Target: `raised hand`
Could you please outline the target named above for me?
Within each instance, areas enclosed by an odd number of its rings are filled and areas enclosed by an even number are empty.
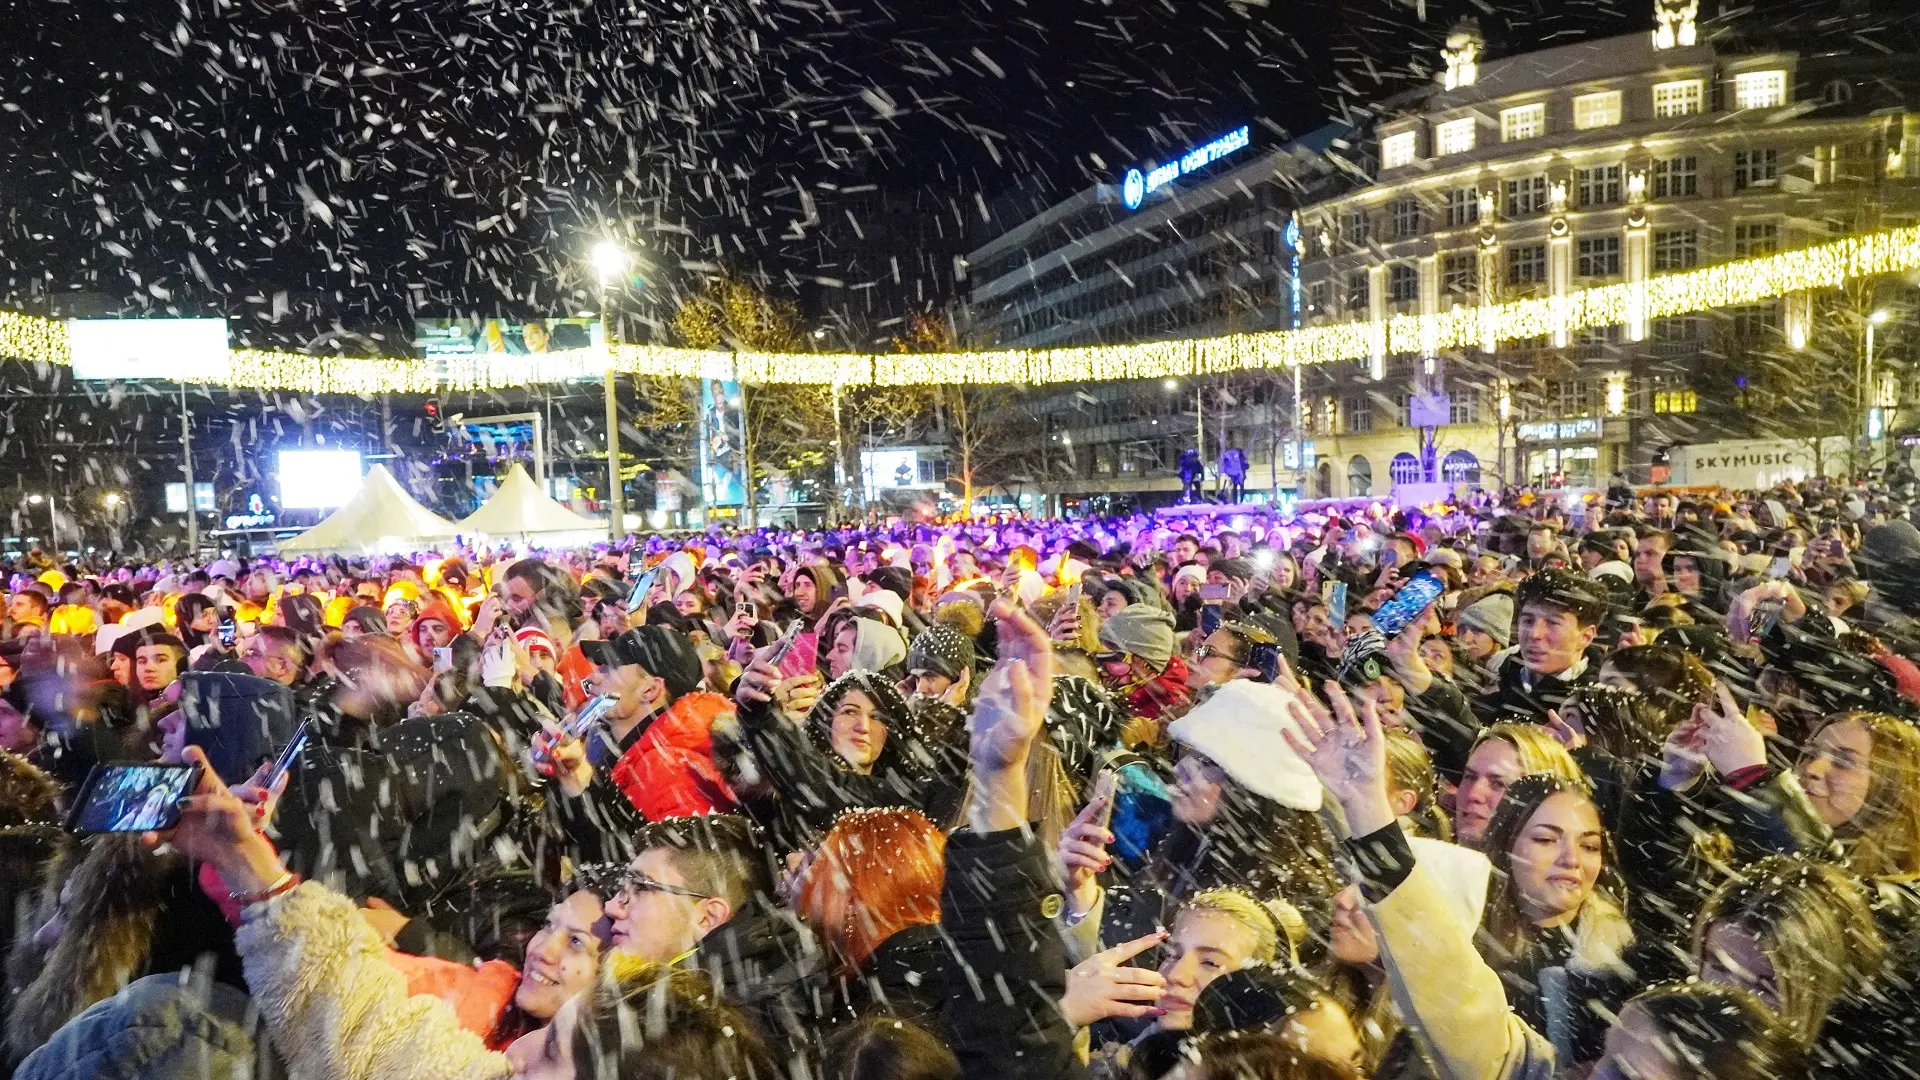
[[[188,746],[183,754],[187,762],[201,766],[195,792],[180,802],[183,810],[173,829],[143,834],[143,841],[150,845],[168,844],[189,857],[211,863],[234,893],[258,893],[272,886],[284,874],[273,847],[256,828],[254,807],[231,792],[216,774],[200,746]]]
[[[1766,748],[1763,734],[1750,723],[1725,684],[1716,683],[1716,701],[1713,705],[1704,704],[1695,706],[1694,718],[1699,724],[1699,749],[1718,774],[1724,778],[1741,769],[1766,764]]]
[[[976,832],[991,832],[1024,826],[1028,820],[1026,766],[1032,743],[1042,730],[1052,690],[1054,656],[1045,632],[1029,616],[1003,601],[995,606],[999,635],[999,661],[984,681],[969,719],[970,753],[974,783],[968,818]]]
[[[1376,708],[1370,700],[1363,700],[1358,710],[1344,689],[1330,680],[1324,687],[1332,709],[1303,694],[1287,706],[1295,725],[1283,730],[1283,737],[1312,769],[1330,794],[1340,803],[1355,837],[1371,833],[1397,820],[1388,797],[1385,740]]]
[[[1386,651],[1398,677],[1410,695],[1422,694],[1431,686],[1434,676],[1420,651],[1430,620],[1434,619],[1433,608],[1431,604],[1388,641]]]
[[[1112,861],[1106,847],[1115,838],[1102,822],[1112,801],[1111,795],[1098,795],[1090,802],[1061,834],[1058,853],[1068,888],[1069,910],[1077,918],[1087,914],[1099,897],[1098,874],[1109,868]]]
[[[1060,1002],[1061,1014],[1077,1029],[1106,1018],[1141,1018],[1161,1015],[1155,1004],[1165,990],[1165,979],[1155,970],[1127,965],[1128,961],[1165,940],[1167,934],[1162,931],[1149,934],[1098,953],[1077,965],[1068,973],[1066,992]]]

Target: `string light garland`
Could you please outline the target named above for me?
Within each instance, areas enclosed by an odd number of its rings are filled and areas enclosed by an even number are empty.
[[[1423,354],[1744,305],[1805,291],[1837,287],[1851,279],[1920,270],[1920,226],[1910,226],[1651,278],[1643,282],[1604,285],[1554,296],[1455,308],[1429,315],[1395,315],[1383,323],[1342,322],[1285,330],[1123,345],[1042,349],[870,354],[732,352],[631,344],[530,355],[487,354],[423,359],[338,357],[253,349],[232,349],[226,385],[325,394],[425,393],[479,391],[599,378],[610,366],[619,374],[793,385],[1057,384],[1167,378],[1356,361],[1380,354]],[[0,310],[0,355],[65,367],[71,363],[66,322]]]

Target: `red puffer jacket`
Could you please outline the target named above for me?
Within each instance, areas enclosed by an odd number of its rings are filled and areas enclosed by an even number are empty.
[[[716,718],[733,712],[733,703],[721,695],[697,690],[673,702],[624,753],[611,772],[611,779],[623,790],[638,811],[651,822],[670,817],[736,812],[738,801],[713,760],[711,730]]]

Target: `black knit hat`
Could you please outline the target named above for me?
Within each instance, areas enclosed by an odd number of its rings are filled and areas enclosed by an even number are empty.
[[[972,641],[955,627],[942,623],[936,623],[916,637],[908,650],[907,669],[910,673],[926,672],[957,680],[963,672],[972,668],[975,661],[975,652]]]

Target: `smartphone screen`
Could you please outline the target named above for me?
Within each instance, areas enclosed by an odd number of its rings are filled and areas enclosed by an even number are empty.
[[[1201,585],[1199,594],[1204,603],[1216,603],[1226,600],[1230,594],[1230,586],[1224,584],[1205,584]]]
[[[1327,601],[1332,626],[1337,629],[1343,626],[1346,620],[1348,585],[1342,581],[1331,582]]]
[[[280,778],[288,773],[299,758],[310,738],[312,721],[308,720],[301,723],[266,776],[264,782],[265,788],[270,792]]]
[[[108,833],[143,832],[169,829],[178,822],[181,811],[179,801],[194,790],[199,772],[199,765],[125,764],[94,766],[68,819],[68,830],[79,833]]]
[[[1392,637],[1399,633],[1444,592],[1444,585],[1437,576],[1425,571],[1416,573],[1384,604],[1373,615],[1373,625],[1383,636]]]
[[[1772,561],[1769,568],[1769,577],[1776,579],[1781,579],[1789,576],[1792,568],[1792,562],[1790,556],[1777,556]]]
[[[791,651],[799,634],[804,627],[804,619],[794,619],[789,624],[778,641],[769,657],[769,662],[777,667]]]
[[[445,672],[451,670],[453,664],[452,651],[450,647],[437,647],[433,649],[434,667],[435,672]]]
[[[218,640],[223,647],[232,648],[237,638],[237,624],[232,615],[228,614],[221,619],[217,627]]]
[[[637,612],[645,606],[646,600],[658,575],[658,568],[642,574],[636,582],[626,601],[626,610],[630,613]]]

